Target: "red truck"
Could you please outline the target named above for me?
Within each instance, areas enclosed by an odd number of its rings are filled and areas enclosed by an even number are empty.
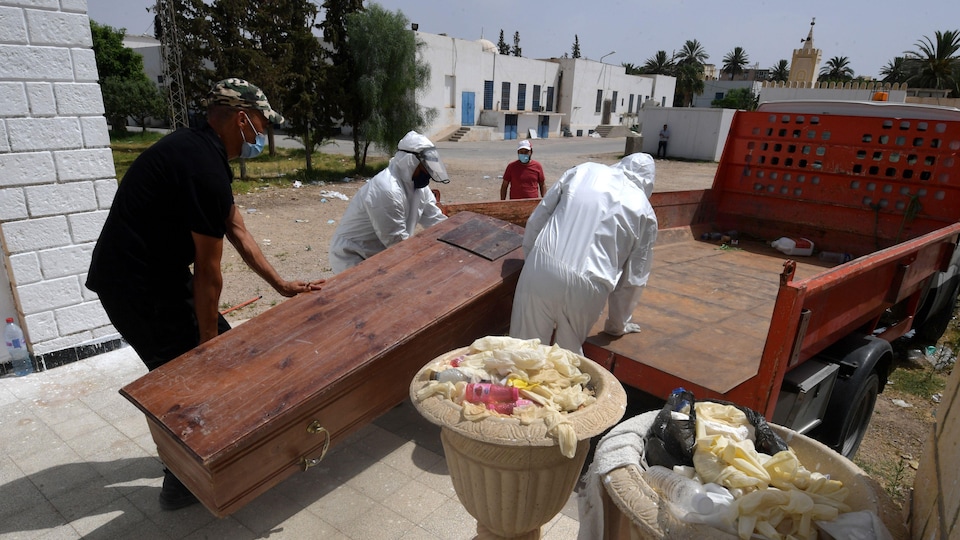
[[[960,109],[868,102],[787,101],[762,104],[757,111],[735,114],[712,187],[706,190],[654,193],[651,199],[660,227],[651,277],[633,318],[644,330],[617,338],[601,333],[603,315],[583,348],[586,356],[606,367],[624,384],[661,399],[681,385],[700,398],[726,399],[762,412],[769,420],[814,437],[849,458],[855,454],[869,423],[878,393],[882,392],[895,357],[890,343],[911,331],[930,342],[939,337],[952,317],[960,283],[957,244],[960,233]],[[447,213],[469,210],[523,224],[537,200],[445,205]],[[811,239],[816,249],[812,256],[786,256],[769,245],[780,237]],[[826,262],[816,255],[822,251],[851,254],[848,262]]]

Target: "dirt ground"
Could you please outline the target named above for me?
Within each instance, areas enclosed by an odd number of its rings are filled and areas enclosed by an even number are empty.
[[[283,188],[265,187],[237,196],[236,200],[247,226],[259,243],[268,260],[285,278],[318,279],[332,276],[327,257],[329,241],[349,201],[338,199],[338,193],[351,199],[362,184],[362,180]],[[879,396],[870,428],[855,461],[883,485],[895,504],[904,505],[920,458],[924,437],[933,419],[934,403],[913,396],[896,394],[888,390]],[[221,297],[221,311],[263,295],[256,302],[227,314],[228,320],[237,321],[254,317],[284,300],[246,267],[228,242],[223,256],[224,288]],[[502,168],[507,164],[464,159],[445,161],[452,180],[448,185],[430,185],[440,189],[442,202],[467,202],[499,199]],[[655,191],[671,191],[709,187],[717,167],[716,163],[658,160]],[[587,161],[613,164],[619,158],[617,154],[568,156],[559,162],[544,163],[548,188],[566,168]],[[912,405],[906,408],[893,404],[895,398]]]

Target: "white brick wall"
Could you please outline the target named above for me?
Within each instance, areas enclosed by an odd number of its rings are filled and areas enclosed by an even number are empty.
[[[118,338],[95,294],[83,287],[92,252],[117,188],[111,151],[90,31],[86,0],[0,0],[0,241],[3,262],[11,287],[0,286],[0,315],[16,315],[23,326],[33,354],[46,354],[100,339]]]

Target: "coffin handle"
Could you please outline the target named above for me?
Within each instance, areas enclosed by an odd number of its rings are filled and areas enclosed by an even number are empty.
[[[319,464],[324,458],[328,450],[330,441],[330,433],[321,424],[319,420],[314,420],[307,428],[307,432],[313,434],[322,434],[324,437],[324,442],[320,457],[312,458],[303,457],[301,462],[304,471]]]

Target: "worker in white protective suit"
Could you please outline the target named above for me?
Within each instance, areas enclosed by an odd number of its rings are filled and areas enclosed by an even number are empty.
[[[330,243],[329,258],[333,272],[339,273],[358,264],[364,260],[413,235],[418,224],[426,228],[446,219],[438,207],[433,193],[427,187],[430,180],[448,184],[449,178],[435,146],[428,138],[411,130],[399,141],[397,154],[391,159],[387,167],[362,186],[351,201]]]
[[[652,263],[652,250],[657,234],[657,220],[649,199],[653,189],[655,170],[654,160],[649,154],[635,153],[610,166],[593,163],[584,163],[567,171],[548,191],[527,222],[523,243],[525,261],[516,290],[512,312],[510,336],[524,339],[539,338],[542,343],[550,343],[551,335],[556,332],[555,342],[563,348],[582,354],[582,344],[608,302],[608,316],[603,329],[607,334],[617,335],[641,331],[630,319],[649,276]]]

